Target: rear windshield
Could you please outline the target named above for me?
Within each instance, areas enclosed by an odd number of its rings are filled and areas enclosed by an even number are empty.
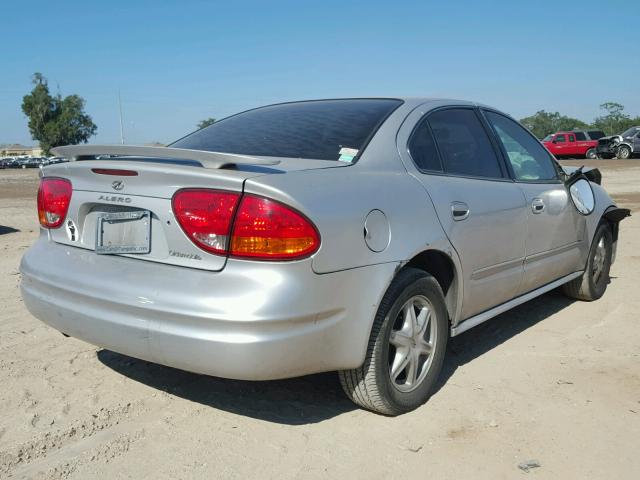
[[[282,104],[264,107],[248,111],[229,117],[191,134],[173,143],[171,147],[260,156],[289,157],[311,159],[352,161],[388,115],[403,102],[395,99],[349,99],[347,100],[322,100]]]

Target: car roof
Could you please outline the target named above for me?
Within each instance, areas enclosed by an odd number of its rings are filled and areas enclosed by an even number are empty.
[[[278,105],[290,103],[300,103],[318,101],[329,101],[334,100],[338,101],[343,100],[399,100],[404,102],[404,106],[414,107],[425,104],[444,104],[468,106],[480,106],[493,109],[496,108],[477,102],[466,100],[446,98],[447,97],[422,97],[396,96],[390,95],[392,96],[339,97],[315,98],[294,100],[283,102],[279,102],[275,104],[268,104],[260,105],[260,107],[264,107],[274,105]]]

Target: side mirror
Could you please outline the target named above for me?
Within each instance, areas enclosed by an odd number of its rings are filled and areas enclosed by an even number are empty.
[[[558,143],[557,139],[553,139],[552,142],[554,144]]]
[[[592,213],[595,207],[595,197],[590,182],[584,177],[582,176],[569,185],[569,188],[572,201],[576,209],[583,215],[588,215]]]

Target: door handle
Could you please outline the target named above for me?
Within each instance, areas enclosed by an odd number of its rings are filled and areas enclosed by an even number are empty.
[[[539,214],[543,212],[545,208],[545,206],[544,201],[540,198],[534,198],[532,201],[531,205],[532,211],[534,214]]]
[[[452,202],[451,207],[452,216],[454,221],[459,221],[467,219],[469,215],[470,210],[467,204],[463,202]]]

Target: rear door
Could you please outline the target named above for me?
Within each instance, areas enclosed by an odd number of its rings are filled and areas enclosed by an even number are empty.
[[[571,156],[575,156],[580,154],[579,151],[579,147],[575,134],[567,134],[567,147],[566,154]]]
[[[575,137],[577,146],[577,150],[576,155],[585,155],[589,149],[594,147],[594,142],[588,138],[585,132],[579,131],[575,133]]]
[[[505,116],[496,112],[484,110],[485,117],[493,129],[502,147],[503,152],[516,184],[522,191],[526,199],[528,224],[526,239],[524,270],[524,279],[519,293],[523,294],[583,268],[586,220],[572,205],[568,190],[559,177],[557,168],[549,154],[532,135],[516,122]]]
[[[526,207],[521,189],[508,178],[506,167],[501,161],[476,108],[446,107],[428,113],[419,121],[407,144],[409,154],[418,171],[417,176],[431,197],[440,221],[462,264],[464,292],[461,319],[467,318],[513,298],[520,289],[526,230]]]

